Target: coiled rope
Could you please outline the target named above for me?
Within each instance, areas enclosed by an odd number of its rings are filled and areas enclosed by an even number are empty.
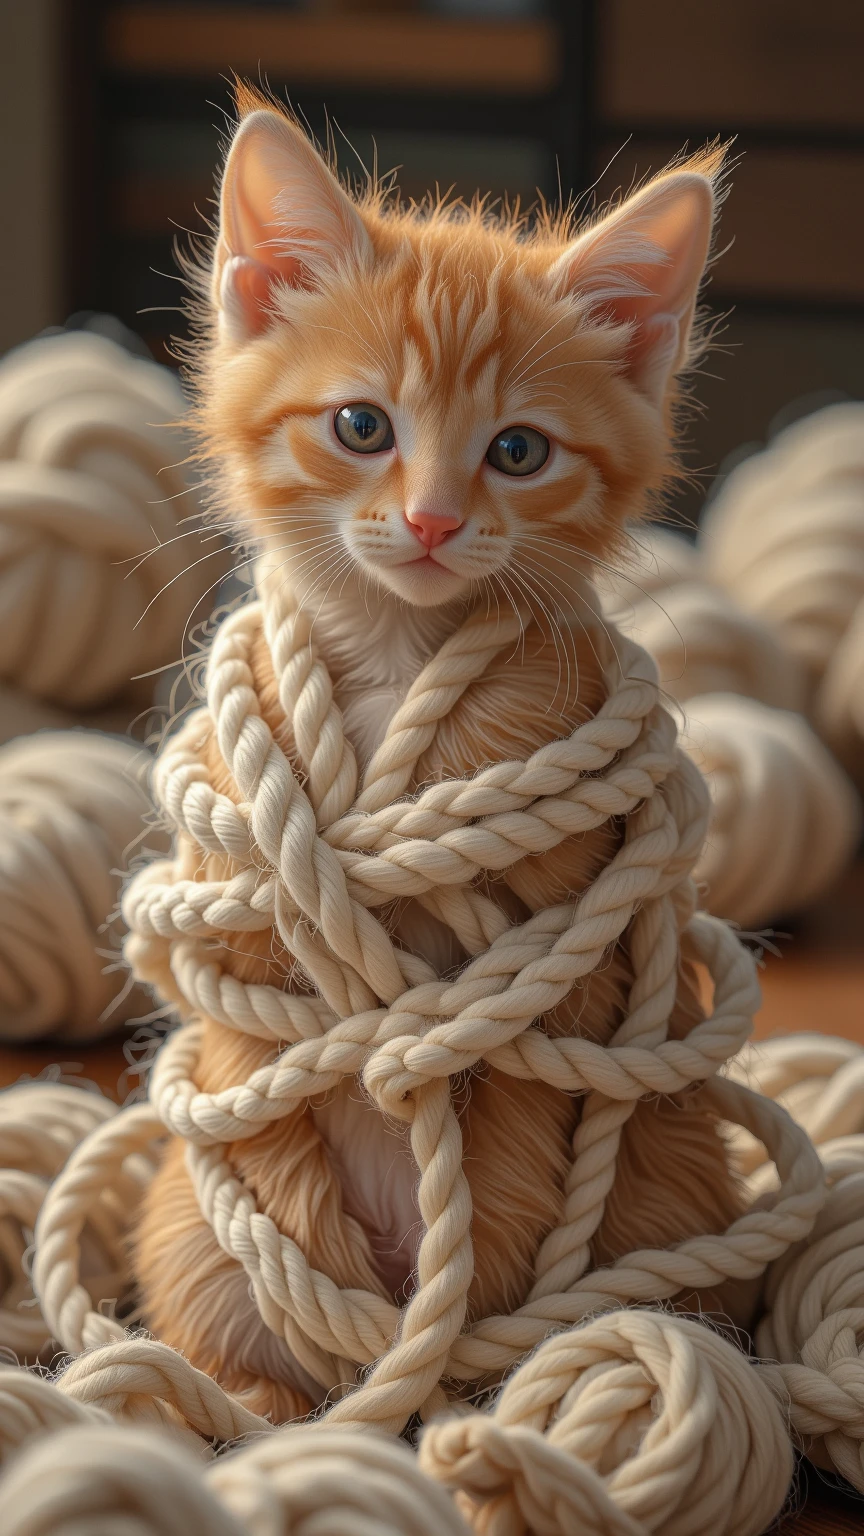
[[[782,1506],[793,1470],[787,1416],[863,1489],[864,1307],[856,1310],[837,1202],[848,1220],[848,1183],[864,1170],[861,1137],[825,1170],[806,1132],[775,1102],[724,1069],[743,1050],[759,998],[752,958],[726,926],[696,909],[690,873],[704,838],[707,797],[660,703],[651,658],[621,635],[605,655],[607,698],[595,718],[521,762],[505,762],[406,796],[417,761],[455,701],[518,631],[518,622],[476,615],[446,642],[411,687],[361,781],[305,612],[263,571],[261,597],[223,623],[211,652],[206,709],[191,719],[162,755],[155,774],[157,799],[176,830],[176,854],[134,878],[124,904],[134,968],[189,1020],[167,1040],[150,1077],[149,1102],[115,1113],[74,1089],[28,1085],[0,1099],[7,1168],[0,1185],[0,1209],[14,1236],[36,1221],[27,1355],[52,1338],[74,1359],[52,1384],[13,1367],[0,1374],[0,1452],[30,1445],[0,1484],[5,1509],[24,1508],[20,1530],[93,1530],[121,1511],[141,1533],[171,1528],[238,1533],[455,1531],[514,1533],[761,1532]],[[236,1178],[223,1150],[347,1077],[358,1078],[382,1112],[408,1125],[422,1222],[415,1290],[403,1308],[315,1271]],[[322,1422],[277,1432],[169,1347],[130,1334],[98,1300],[125,1296],[123,1241],[167,1131],[183,1137],[196,1198],[222,1249],[245,1270],[262,1319],[322,1386]],[[472,1211],[452,1082],[481,1063],[583,1096],[561,1223],[540,1244],[529,1298],[511,1314],[468,1320]],[[693,1085],[740,1134],[756,1180],[760,1143],[777,1179],[731,1227],[590,1271],[589,1246],[614,1178],[622,1127],[640,1098]],[[613,817],[626,818],[621,848],[579,898],[511,926],[475,881]],[[721,1334],[644,1304],[768,1271],[769,1311],[761,1327],[776,1364],[756,1367]],[[626,1018],[606,1048],[581,1038],[550,1038],[537,1023],[626,934],[634,975]],[[449,925],[472,958],[453,981],[393,943],[375,911],[408,894]],[[199,1012],[274,1044],[272,1062],[218,1093],[198,1091]],[[219,934],[271,929],[309,981],[305,992],[242,983],[219,966]],[[702,962],[714,983],[713,1014],[680,1041],[666,1038],[682,954]],[[264,637],[299,760],[296,773],[261,714],[249,656]],[[237,799],[213,787],[202,749],[213,732]],[[264,1436],[206,1469],[189,1446]],[[418,1416],[427,1423],[419,1452],[356,1431],[398,1435]],[[795,1266],[814,1251],[821,1282],[801,1306]],[[466,1397],[512,1372],[492,1407],[470,1411]],[[225,857],[224,879],[190,879],[206,853]],[[82,1257],[86,1242],[110,1281],[88,1278]],[[829,1250],[805,1246],[829,1222]],[[136,1427],[105,1437],[107,1415]],[[140,1444],[140,1472],[123,1454]],[[153,1431],[178,1437],[172,1450]]]

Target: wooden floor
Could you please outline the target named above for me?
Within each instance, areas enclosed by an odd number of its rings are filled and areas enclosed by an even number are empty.
[[[862,866],[835,896],[792,934],[776,939],[780,955],[766,954],[762,972],[763,1005],[754,1025],[758,1038],[793,1031],[813,1031],[841,1035],[864,1045],[864,870]],[[0,1048],[0,1087],[59,1066],[64,1075],[80,1075],[96,1082],[110,1097],[122,1099],[130,1087],[121,1038],[88,1047],[53,1046],[25,1049]],[[795,1511],[775,1527],[776,1536],[852,1536],[864,1532],[864,1500],[832,1490],[818,1474],[811,1473],[798,1488]]]

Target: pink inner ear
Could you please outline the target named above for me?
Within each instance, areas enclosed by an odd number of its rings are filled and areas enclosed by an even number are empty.
[[[268,324],[274,285],[281,280],[293,287],[304,286],[305,272],[299,260],[289,257],[280,258],[278,266],[269,267],[251,257],[232,256],[224,264],[221,284],[223,309],[232,311],[235,316],[241,317],[247,334],[259,334]]]

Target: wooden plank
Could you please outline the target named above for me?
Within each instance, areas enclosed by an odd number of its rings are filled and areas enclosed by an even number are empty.
[[[840,303],[864,302],[864,197],[864,152],[760,147],[746,150],[746,141],[734,148],[745,151],[731,172],[731,190],[721,221],[719,248],[723,253],[715,267],[710,299],[795,300]],[[625,189],[649,173],[662,169],[682,146],[674,140],[632,141],[615,153],[622,141],[607,140],[598,153],[596,169],[598,174],[614,160],[597,183],[596,194],[601,202],[621,186]]]
[[[414,89],[530,96],[551,91],[560,76],[555,27],[543,20],[484,22],[420,15],[377,14],[362,7],[327,17],[250,7],[179,6],[169,9],[141,2],[111,12],[106,22],[106,51],[109,67],[127,73],[203,77],[234,70],[257,79],[261,70],[272,81],[408,90]]]
[[[606,0],[599,10],[598,112],[606,122],[627,126],[703,124],[713,128],[788,127],[849,131],[864,128],[864,90],[861,83],[864,52],[864,5],[855,0],[736,0],[650,0]]]
[[[808,1497],[802,1511],[789,1517],[774,1529],[774,1536],[861,1536],[864,1520],[860,1498],[850,1495],[847,1499],[815,1492]]]
[[[20,1046],[0,1045],[0,1089],[45,1075],[49,1080],[84,1081],[97,1085],[102,1092],[115,1101],[122,1099],[140,1080],[136,1077],[130,1083],[120,1082],[128,1064],[123,1054],[123,1037],[113,1036],[107,1040],[89,1044],[70,1042],[45,1046],[39,1045]]]
[[[864,1045],[864,960],[851,955],[812,955],[796,953],[794,948],[785,954],[767,956],[761,978],[763,1005],[755,1021],[754,1036],[761,1038],[782,1034],[813,1031],[842,1036]]]

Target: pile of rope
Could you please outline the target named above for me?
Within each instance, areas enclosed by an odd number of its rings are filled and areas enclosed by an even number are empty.
[[[682,707],[684,744],[707,777],[714,805],[708,841],[696,874],[711,911],[751,927],[807,907],[833,884],[857,847],[861,824],[860,801],[848,776],[864,788],[864,405],[850,403],[827,408],[797,423],[731,471],[706,509],[695,546],[664,530],[637,531],[633,563],[622,576],[605,575],[600,582],[609,615],[657,659],[662,686]]]
[[[0,1452],[11,1459],[0,1486],[10,1536],[116,1529],[253,1536],[459,1533],[634,1536],[650,1532],[759,1536],[784,1505],[793,1474],[792,1438],[813,1446],[864,1491],[863,1263],[864,1052],[811,1041],[803,1072],[793,1055],[742,1056],[759,998],[753,958],[727,926],[697,909],[690,873],[702,847],[708,808],[703,785],[659,699],[655,667],[641,647],[612,631],[603,650],[607,696],[596,717],[530,756],[408,794],[416,764],[449,709],[519,632],[518,621],[477,614],[452,636],[416,679],[361,780],[306,613],[264,572],[260,600],[241,608],[219,628],[208,667],[207,704],[170,742],[156,765],[156,799],[176,833],[175,854],[136,876],[124,899],[133,969],[175,1004],[184,1022],[155,1059],[146,1102],[116,1112],[97,1096],[59,1085],[28,1084],[0,1098],[0,1228],[9,1280],[0,1323],[22,1359],[43,1360],[53,1341],[72,1359],[52,1380],[14,1366],[0,1372]],[[408,1127],[422,1228],[414,1292],[403,1307],[317,1272],[235,1176],[226,1149],[348,1078],[358,1081],[382,1114]],[[323,1388],[319,1422],[276,1430],[162,1343],[130,1332],[126,1235],[169,1133],[184,1138],[195,1197],[221,1248],[246,1273],[261,1319]],[[469,1317],[472,1209],[456,1103],[465,1075],[484,1064],[582,1097],[561,1222],[538,1247],[529,1297],[509,1315]],[[688,1088],[739,1133],[738,1156],[755,1198],[731,1227],[590,1270],[590,1246],[614,1180],[621,1131],[640,1098]],[[580,896],[512,925],[482,890],[482,877],[616,817],[625,825],[620,848]],[[626,1016],[606,1048],[582,1037],[551,1038],[538,1022],[623,941],[634,972]],[[754,1362],[727,1336],[668,1307],[680,1292],[765,1276],[765,1304]],[[407,894],[448,925],[471,957],[453,980],[392,942],[378,913]],[[243,1081],[206,1094],[196,1086],[201,1014],[272,1044],[272,1059]],[[238,931],[269,932],[290,958],[292,986],[244,984],[221,967],[219,938]],[[713,1013],[681,1040],[667,1038],[682,956],[700,962],[713,983]],[[263,717],[249,658],[265,642],[299,763],[296,772]],[[789,1094],[820,1136],[844,1133],[820,1150],[777,1100],[746,1085],[761,1070],[772,1092]],[[215,739],[230,796],[212,783],[204,748]],[[35,1227],[30,1310],[19,1261]],[[394,1438],[422,1423],[417,1454]]]
[[[0,740],[84,725],[124,735],[138,716],[145,721],[163,668],[180,661],[190,620],[227,563],[221,539],[200,543],[200,506],[184,463],[190,447],[181,427],[186,401],[173,373],[94,332],[72,331],[46,336],[13,351],[0,364]],[[0,899],[5,922],[0,944],[0,1039],[93,1038],[143,1011],[140,991],[129,991],[117,966],[107,973],[102,930],[117,903],[120,870],[140,836],[149,800],[135,771],[141,754],[109,738],[78,731],[0,754]]]

